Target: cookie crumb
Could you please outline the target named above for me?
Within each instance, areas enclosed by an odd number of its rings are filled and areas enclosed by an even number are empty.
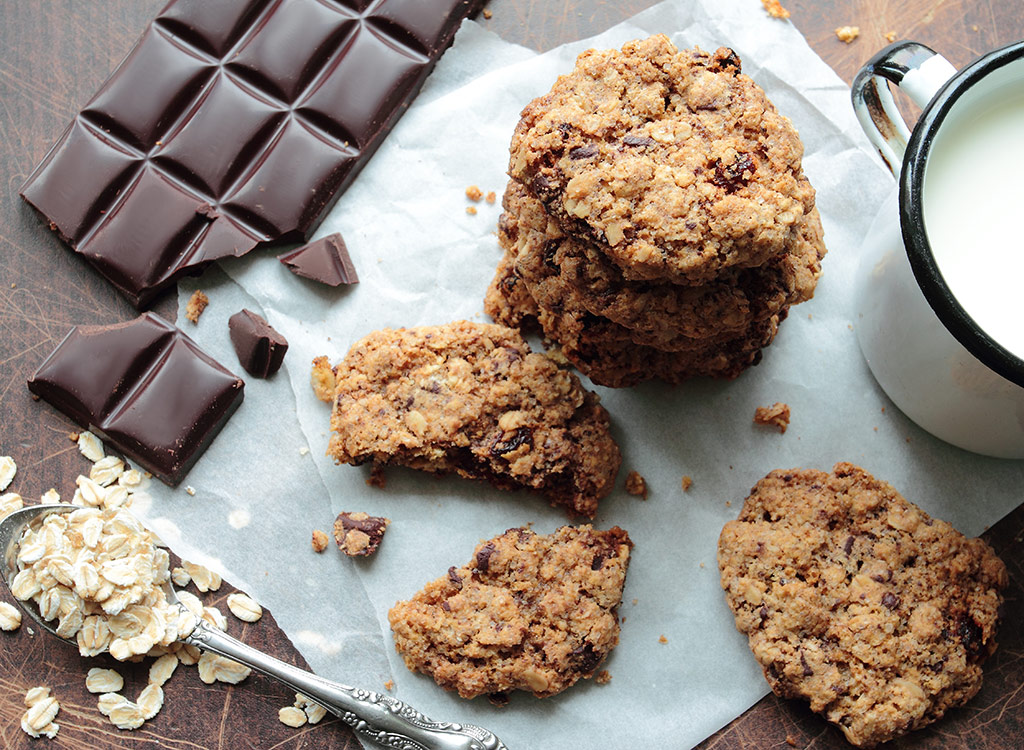
[[[784,19],[790,17],[790,12],[782,6],[779,0],[762,0],[763,5],[768,14],[774,18]]]
[[[349,556],[368,556],[373,554],[379,546],[390,521],[388,518],[371,516],[364,512],[343,512],[338,515],[334,525],[334,536],[339,549]]]
[[[318,356],[313,359],[310,380],[311,386],[317,398],[326,403],[331,403],[334,397],[336,372],[330,365],[326,356]]]
[[[796,747],[798,744],[795,738],[787,734],[785,739],[786,743],[792,747]]]
[[[628,475],[625,481],[625,489],[628,494],[642,497],[643,500],[647,500],[648,490],[645,480],[642,475],[635,471],[631,471]]]
[[[192,294],[186,305],[185,317],[194,324],[197,324],[199,318],[209,304],[209,298],[205,293],[197,289]]]
[[[487,193],[485,200],[488,204],[494,204],[496,201],[496,194],[493,190]]]
[[[387,478],[383,466],[375,464],[371,469],[370,474],[366,481],[366,485],[380,489],[385,489],[387,484]]]
[[[600,670],[595,677],[595,681],[597,684],[604,685],[609,683],[612,679],[612,675],[606,670]]]
[[[316,528],[312,533],[312,540],[311,542],[312,548],[315,552],[320,553],[324,551],[328,545],[328,537],[324,532]]]
[[[72,442],[78,443],[77,442],[79,438],[79,433],[72,431],[67,434],[68,439]]]
[[[482,10],[482,14],[484,18],[490,20],[493,16],[493,14],[491,10],[485,8],[485,9]]]
[[[835,36],[841,41],[847,44],[852,43],[860,34],[860,29],[856,26],[843,26],[835,29]]]
[[[384,682],[384,686],[387,691],[393,691],[395,686],[393,680],[388,679],[390,680],[388,680]]]
[[[476,202],[480,201],[483,196],[483,191],[476,185],[472,185],[466,188],[465,193],[466,197],[470,200]]]
[[[895,42],[897,35],[895,31],[889,31],[884,34],[884,38],[890,43]]]
[[[469,215],[475,215],[478,213],[476,208],[473,206],[468,206],[466,209],[466,213]]]
[[[693,483],[692,477],[688,475],[684,475],[681,480],[681,484],[683,492],[688,492]]]
[[[774,426],[779,430],[780,434],[785,433],[790,421],[790,407],[786,404],[781,402],[777,402],[769,407],[757,407],[753,421],[757,424],[767,426]]]
[[[668,640],[663,634],[659,636],[658,642],[662,644],[668,644]]]
[[[184,488],[186,493],[190,496],[195,496],[196,492],[195,488],[190,485]]]

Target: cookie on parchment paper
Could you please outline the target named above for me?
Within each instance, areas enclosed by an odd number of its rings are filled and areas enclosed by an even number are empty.
[[[485,479],[501,489],[533,488],[553,503],[565,506],[571,513],[593,517],[600,499],[612,491],[621,460],[620,450],[609,432],[609,417],[596,394],[583,388],[575,375],[560,369],[547,355],[532,352],[519,333],[504,326],[460,321],[444,325],[375,331],[354,344],[343,360],[333,368],[333,406],[329,452],[338,463],[387,465],[394,464],[437,473],[453,472],[465,477]]]
[[[948,709],[966,703],[981,687],[983,661],[994,652],[1002,590],[1007,584],[1006,567],[983,540],[966,538],[948,523],[933,519],[887,484],[850,463],[838,463],[831,474],[814,470],[773,471],[755,485],[737,520],[726,524],[719,539],[719,566],[726,599],[773,691],[782,697],[808,700],[811,708],[838,726],[854,746],[871,747],[938,720]]]
[[[441,686],[467,699],[486,694],[497,698],[519,688],[542,698],[555,695],[583,678],[592,677],[618,641],[620,626],[616,608],[620,605],[632,544],[627,533],[617,526],[603,532],[588,526],[565,526],[546,536],[524,528],[514,528],[478,546],[469,564],[450,568],[446,575],[428,584],[409,601],[398,602],[388,613],[396,647],[410,670],[428,674]]]

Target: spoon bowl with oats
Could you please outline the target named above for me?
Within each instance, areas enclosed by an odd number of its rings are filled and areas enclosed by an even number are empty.
[[[24,611],[46,631],[78,647],[81,655],[92,656],[107,652],[120,661],[139,655],[169,653],[182,648],[199,649],[216,656],[199,660],[202,679],[239,682],[253,670],[271,676],[340,718],[362,737],[389,747],[402,747],[411,750],[508,750],[492,732],[475,725],[433,721],[415,709],[390,696],[333,682],[264,654],[208,623],[180,601],[170,581],[169,555],[137,519],[124,508],[106,509],[59,504],[31,506],[16,510],[0,520],[0,576]]]

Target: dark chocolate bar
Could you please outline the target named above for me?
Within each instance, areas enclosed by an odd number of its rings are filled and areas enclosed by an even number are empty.
[[[477,0],[174,0],[161,12],[97,94],[77,116],[23,186],[20,194],[49,220],[51,227],[137,306],[145,306],[166,286],[222,257],[242,255],[262,243],[305,240],[376,149],[409,104],[462,21],[484,3]]]
[[[279,370],[288,347],[288,342],[281,334],[268,324],[263,317],[247,309],[243,309],[229,318],[229,331],[231,340],[241,364],[248,373],[256,377],[265,378],[275,373]]]
[[[342,236],[338,232],[319,239],[278,257],[293,273],[322,283],[334,287],[344,284],[358,284],[358,276]]]
[[[244,383],[202,351],[195,342],[173,325],[148,312],[131,322],[106,326],[77,326],[68,335],[28,381],[29,389],[80,425],[93,431],[168,484],[177,485],[243,400]]]

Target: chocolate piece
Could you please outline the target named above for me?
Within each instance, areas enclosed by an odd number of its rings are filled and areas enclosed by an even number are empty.
[[[42,213],[65,240],[138,307],[149,303],[160,289],[222,257],[243,255],[260,243],[304,240],[363,166],[410,103],[462,20],[481,6],[483,0],[342,0],[332,3],[304,0],[271,3],[264,0],[174,0],[159,14],[97,94],[76,117],[21,189],[22,196]]]
[[[177,328],[149,312],[130,322],[106,326],[79,326],[73,329],[28,381],[29,389],[82,426],[100,435],[134,461],[172,486],[178,484],[243,400],[244,383],[203,352],[194,341]]]
[[[373,554],[377,549],[390,522],[388,518],[371,516],[363,512],[343,512],[338,515],[334,525],[334,536],[339,547],[347,556],[367,556]]]
[[[264,378],[271,376],[279,370],[288,347],[288,341],[259,315],[246,308],[230,317],[229,326],[230,337],[240,363],[247,372],[255,377]]]
[[[358,277],[344,241],[340,233],[334,233],[278,257],[293,273],[335,287],[344,284],[358,283]]]

